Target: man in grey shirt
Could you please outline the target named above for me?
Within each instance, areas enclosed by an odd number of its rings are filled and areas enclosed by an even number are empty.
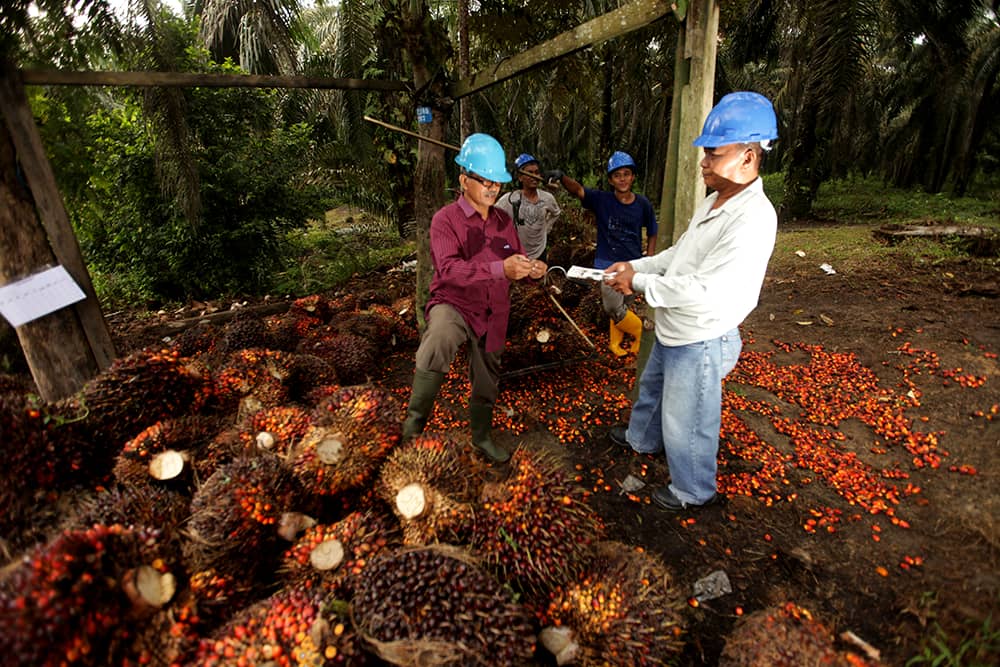
[[[547,235],[554,222],[561,215],[561,210],[554,196],[547,191],[537,189],[542,180],[540,166],[535,157],[523,152],[515,161],[515,166],[522,188],[505,194],[498,201],[496,206],[509,214],[515,223],[517,232],[525,253],[529,258],[545,260],[547,245]]]

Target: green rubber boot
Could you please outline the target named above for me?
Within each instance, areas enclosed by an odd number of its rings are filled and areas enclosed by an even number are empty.
[[[433,371],[417,369],[415,372],[410,400],[408,407],[407,416],[402,429],[402,440],[406,441],[423,432],[433,408],[436,397],[445,377],[444,373]]]
[[[493,413],[493,405],[474,403],[470,405],[470,422],[473,444],[495,462],[502,463],[510,459],[510,455],[507,451],[493,443],[490,437]]]

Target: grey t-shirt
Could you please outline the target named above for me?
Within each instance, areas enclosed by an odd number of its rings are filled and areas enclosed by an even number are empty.
[[[541,256],[547,246],[547,235],[554,222],[562,212],[553,194],[543,190],[537,190],[538,201],[532,202],[524,198],[521,189],[504,194],[495,205],[510,215],[514,220],[519,238],[527,256],[533,260]],[[517,216],[513,213],[517,203]]]

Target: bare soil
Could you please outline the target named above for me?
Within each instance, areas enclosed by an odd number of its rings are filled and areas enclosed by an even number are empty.
[[[1000,311],[997,269],[980,261],[939,264],[885,261],[828,275],[809,259],[774,257],[757,308],[743,325],[744,354],[726,384],[726,411],[720,453],[721,504],[675,515],[659,511],[649,500],[649,491],[669,480],[664,458],[624,453],[606,440],[608,427],[627,418],[637,359],[607,353],[607,328],[595,314],[597,291],[569,284],[560,299],[596,348],[592,351],[542,295],[535,314],[513,323],[494,438],[503,446],[560,447],[607,524],[607,538],[641,546],[662,558],[683,590],[717,569],[727,573],[733,592],[687,608],[688,634],[681,665],[715,665],[736,622],[755,611],[790,601],[807,609],[835,635],[839,647],[861,652],[860,644],[839,639],[849,631],[878,651],[884,665],[903,665],[932,636],[958,645],[992,614],[994,633],[1000,608],[1000,496],[998,492]],[[453,367],[430,428],[462,428],[466,368],[460,359]],[[386,355],[380,382],[407,399],[415,343],[397,343]],[[121,318],[114,324],[120,351],[147,345],[162,333],[162,323]],[[535,318],[559,329],[554,343],[531,358],[517,354]],[[348,290],[406,293],[412,283],[405,274],[361,276]],[[620,486],[630,475],[647,485],[629,494]],[[966,664],[996,664],[997,655],[984,655]]]

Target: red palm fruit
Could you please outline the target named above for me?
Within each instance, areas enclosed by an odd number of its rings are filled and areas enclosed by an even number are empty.
[[[291,453],[289,458],[298,477],[309,492],[324,496],[332,496],[361,487],[369,482],[388,453],[400,441],[401,429],[398,419],[400,407],[398,400],[386,391],[377,388],[349,387],[338,391],[315,408],[312,413],[312,425]]]
[[[265,450],[274,453],[282,457],[286,456],[293,445],[301,439],[311,425],[311,416],[305,409],[295,406],[278,406],[261,409],[243,420],[238,429],[238,436],[242,451]]]
[[[211,393],[210,382],[195,365],[181,358],[176,351],[147,348],[115,361],[110,367],[88,382],[77,396],[59,403],[87,416],[80,425],[90,436],[91,445],[85,465],[97,476],[109,473],[114,460],[126,442],[148,427],[162,420],[198,413],[205,404]]]
[[[375,510],[351,512],[338,522],[309,527],[283,555],[281,569],[283,579],[291,583],[303,580],[321,580],[325,591],[342,599],[350,599],[357,581],[372,558],[388,547],[399,543],[399,530],[390,517]]]
[[[784,605],[763,609],[740,619],[727,640],[719,661],[720,667],[798,667],[802,665],[829,665],[833,667],[876,667],[879,663],[866,660],[848,651],[838,651],[834,645],[834,637],[827,627],[814,618],[809,610],[787,601]]]
[[[223,422],[216,416],[190,415],[160,421],[148,427],[126,443],[117,457],[113,472],[120,483],[133,484],[164,482],[186,483],[190,481],[190,458],[198,456],[198,451],[218,433]]]
[[[290,354],[278,351],[261,349],[245,349],[233,352],[213,375],[214,397],[218,409],[225,413],[235,412],[244,397],[255,396],[267,398],[267,405],[278,405],[285,399],[282,387],[289,374]]]
[[[573,664],[588,667],[610,664],[635,665],[666,665],[678,655],[682,647],[684,596],[673,583],[661,561],[641,550],[616,542],[603,542],[595,545],[595,558],[578,579],[569,582],[553,591],[547,606],[540,615],[544,628],[539,637],[542,644],[553,653],[558,664]]]
[[[170,344],[171,349],[179,353],[181,357],[197,357],[206,356],[211,357],[219,352],[219,330],[210,324],[200,323],[187,329],[173,339]]]
[[[484,486],[472,541],[475,551],[506,580],[522,591],[542,595],[575,577],[585,568],[592,555],[592,544],[601,538],[604,528],[600,517],[587,503],[584,489],[571,481],[569,473],[554,456],[519,447],[511,457],[512,475],[505,480]]]
[[[199,665],[237,666],[292,665],[340,666],[364,664],[363,652],[357,636],[349,627],[341,616],[325,607],[322,588],[309,584],[284,589],[236,614],[227,624],[200,642],[194,662]]]
[[[52,521],[40,521],[40,512],[49,510],[59,493],[79,481],[89,447],[85,441],[80,441],[74,424],[62,423],[65,418],[55,411],[57,406],[47,405],[23,395],[0,394],[0,455],[4,463],[0,470],[0,531],[8,547],[17,550],[43,538],[44,529],[51,528]]]
[[[300,343],[297,352],[318,356],[332,365],[341,383],[347,385],[360,384],[365,382],[374,375],[377,369],[376,362],[376,342],[351,333],[339,333],[330,325],[310,332]]]
[[[160,553],[157,530],[133,529],[117,525],[94,525],[86,530],[67,531],[28,553],[9,571],[0,583],[0,648],[6,665],[107,665],[118,661],[117,650],[132,631],[172,598],[175,584]]]
[[[248,313],[242,312],[223,326],[218,345],[220,353],[227,354],[245,349],[263,348],[267,349],[271,347],[270,331],[262,320]]]
[[[268,328],[272,349],[288,352],[293,352],[303,338],[307,335],[310,330],[323,326],[324,321],[305,313],[304,311],[291,310],[280,317],[273,317],[265,319],[265,323]]]
[[[473,558],[460,548],[444,545],[430,547],[384,551],[367,567],[352,601],[352,615],[360,635],[382,659],[393,664],[424,664],[447,665],[503,666],[528,664],[534,654],[535,636],[529,614],[521,605],[512,602],[501,585],[476,565]]]
[[[335,302],[331,302],[321,295],[315,294],[296,299],[290,307],[289,313],[293,315],[302,315],[318,319],[323,322],[328,322],[332,314],[340,308]]]
[[[473,477],[467,474],[458,454],[459,447],[456,442],[425,434],[414,438],[391,452],[380,471],[378,488],[380,496],[391,507],[403,526],[405,544],[420,545],[438,541],[456,543],[464,541],[473,521],[472,501],[477,490],[470,482]]]
[[[184,554],[190,569],[194,571],[215,569],[224,574],[240,575],[252,580],[271,573],[285,541],[290,541],[304,527],[299,509],[303,490],[287,464],[274,455],[264,453],[251,457],[241,457],[218,468],[196,492],[191,504],[191,516],[188,529],[191,538],[184,545]]]
[[[294,354],[289,365],[289,375],[285,383],[288,388],[290,399],[299,403],[310,404],[310,394],[316,387],[334,385],[338,384],[339,380],[335,368],[329,363],[320,357],[309,354]]]

